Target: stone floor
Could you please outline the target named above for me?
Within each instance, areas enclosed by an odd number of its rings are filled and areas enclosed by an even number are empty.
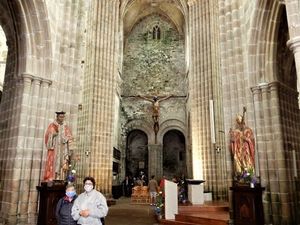
[[[155,218],[154,213],[154,208],[149,205],[143,205],[131,204],[130,202],[130,198],[126,198],[122,197],[123,198],[118,199],[115,205],[110,206],[108,215],[105,220],[105,225],[156,225],[158,224]]]

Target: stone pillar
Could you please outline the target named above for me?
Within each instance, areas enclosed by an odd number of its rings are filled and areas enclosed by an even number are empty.
[[[291,169],[289,165],[289,157],[286,139],[289,135],[289,131],[292,126],[287,129],[284,116],[290,116],[286,105],[282,105],[283,102],[288,102],[287,98],[283,101],[282,100],[285,91],[288,91],[292,102],[295,97],[292,90],[284,90],[288,88],[277,82],[272,83],[263,83],[251,88],[253,94],[254,108],[254,112],[256,124],[256,140],[257,144],[256,155],[257,165],[259,169],[259,174],[262,186],[267,188],[264,193],[264,198],[269,200],[264,201],[264,207],[265,223],[268,224],[272,223],[275,224],[283,223],[288,224],[293,221],[293,216],[292,207],[295,203],[295,199],[289,197],[294,192],[293,181],[291,174]]]
[[[36,211],[38,203],[37,191],[35,187],[39,182],[41,171],[43,137],[44,133],[45,114],[44,113],[47,107],[47,102],[48,92],[51,81],[32,75],[34,74],[24,73],[13,79],[7,79],[6,85],[8,94],[10,94],[10,99],[5,98],[5,101],[1,103],[0,115],[2,123],[0,126],[0,166],[2,172],[0,176],[1,218],[5,218],[8,224],[36,224]],[[10,195],[13,191],[14,195]]]
[[[206,190],[214,190],[214,196],[217,198],[226,198],[227,188],[226,183],[224,186],[225,172],[225,157],[221,158],[215,150],[216,145],[220,148],[225,149],[224,142],[223,110],[221,97],[222,93],[221,81],[219,63],[219,27],[218,22],[219,13],[218,6],[218,1],[213,0],[211,1],[189,1],[189,26],[190,48],[190,62],[189,85],[190,97],[188,101],[190,108],[191,139],[192,143],[193,177],[196,179],[202,179],[206,180],[204,186]],[[215,120],[214,128],[216,139],[216,143],[212,143],[211,134],[211,119]],[[211,99],[214,103],[214,109],[213,118],[210,117],[209,103]]]
[[[15,79],[14,81],[16,86],[14,91],[15,97],[12,109],[15,115],[8,117],[7,121],[8,127],[2,130],[7,132],[7,139],[1,143],[1,150],[2,154],[1,159],[1,186],[0,190],[1,202],[1,217],[6,219],[8,224],[17,224],[17,218],[15,215],[19,213],[18,202],[20,197],[21,201],[25,201],[21,191],[20,193],[21,176],[23,165],[24,154],[24,150],[25,136],[26,132],[24,128],[27,123],[26,118],[21,116],[25,109],[25,105],[30,100],[29,96],[31,87],[31,75],[24,74],[20,79]],[[23,125],[16,130],[17,124],[22,122]],[[25,187],[24,192],[28,193],[28,188]],[[10,193],[15,193],[15,195],[10,195]]]
[[[35,145],[35,141],[42,137],[37,136],[36,132],[37,122],[37,117],[39,101],[41,83],[42,79],[33,75],[27,74],[22,75],[27,88],[23,95],[23,102],[21,109],[20,134],[18,142],[19,149],[17,154],[20,155],[19,160],[23,163],[21,164],[20,179],[20,185],[23,188],[19,190],[20,209],[20,223],[22,220],[25,224],[27,217],[30,219],[34,218],[34,215],[27,215],[28,210],[32,211],[32,206],[37,206],[37,192],[35,187],[39,182],[39,173],[35,173],[40,169],[40,163],[36,164],[33,164],[33,158],[35,154],[42,152],[41,145],[37,146]],[[29,199],[36,199],[35,202]],[[38,176],[31,176],[35,174]]]
[[[284,144],[280,114],[280,110],[279,91],[278,83],[272,83],[270,87],[270,100],[272,103],[272,114],[271,119],[273,134],[276,138],[273,141],[273,146],[274,158],[276,158],[276,169],[281,172],[277,174],[278,178],[276,180],[271,179],[270,182],[271,182],[275,192],[271,193],[271,199],[281,199],[280,204],[273,202],[272,210],[273,222],[278,221],[287,221],[290,216],[291,211],[290,206],[288,201],[291,201],[287,198],[288,188],[288,184],[287,179],[288,181],[287,167],[284,154]]]
[[[161,145],[148,145],[148,172],[149,180],[151,176],[154,175],[157,180],[163,176],[163,160],[162,162],[163,156],[163,146]]]
[[[275,174],[274,167],[276,165],[274,157],[274,149],[272,145],[272,132],[270,110],[270,88],[267,83],[263,83],[251,88],[253,96],[254,110],[255,119],[256,123],[256,138],[255,161],[256,159],[255,166],[256,175],[260,177],[261,185],[266,188],[264,195],[270,195],[270,201],[264,201],[264,205],[263,205],[266,224],[272,223],[272,214],[276,213],[275,206],[273,202],[273,211],[270,211],[274,196],[271,194],[277,191],[273,188],[278,185],[276,180],[269,181],[270,176],[275,178]]]
[[[86,68],[84,76],[84,85],[82,111],[82,122],[79,128],[81,138],[80,145],[82,147],[81,156],[83,162],[80,176],[83,177],[89,175],[95,177],[98,189],[105,194],[111,193],[112,183],[112,170],[114,126],[115,98],[117,86],[118,78],[117,62],[118,58],[117,49],[118,51],[118,44],[117,40],[119,28],[119,1],[115,0],[105,0],[101,1],[91,1],[90,12],[88,19],[87,36]]]

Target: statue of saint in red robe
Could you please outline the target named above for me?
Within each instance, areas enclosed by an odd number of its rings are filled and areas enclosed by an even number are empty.
[[[236,120],[237,124],[235,129],[231,129],[230,132],[231,151],[233,156],[234,170],[235,174],[238,175],[242,174],[245,171],[252,171],[254,174],[255,162],[255,146],[254,135],[252,129],[251,129],[245,125],[244,118],[246,110],[246,108],[244,108],[243,116],[239,115],[238,115]]]
[[[44,181],[60,180],[64,180],[66,177],[69,165],[70,157],[71,154],[70,149],[70,145],[72,142],[73,137],[70,129],[64,122],[65,116],[65,112],[56,112],[57,116],[54,122],[50,123],[46,131],[45,138],[45,143],[47,150],[47,157],[45,166]]]

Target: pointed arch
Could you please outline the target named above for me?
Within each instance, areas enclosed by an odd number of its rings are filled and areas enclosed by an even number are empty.
[[[151,1],[147,1],[127,0],[122,3],[120,7],[121,16],[120,18],[122,22],[123,20],[124,35],[127,36],[136,24],[145,17],[150,15],[154,13],[157,13],[165,17],[173,23],[179,32],[179,33],[183,34],[186,26],[187,16],[187,5],[182,3],[182,1],[177,0],[176,2],[171,4],[166,1],[159,1],[156,3],[151,3]],[[156,6],[159,5],[159,7]]]
[[[250,54],[249,72],[250,78],[250,86],[254,86],[260,83],[271,82],[276,80],[276,75],[275,71],[276,67],[276,62],[273,60],[276,59],[276,49],[275,45],[279,27],[278,25],[284,5],[278,1],[266,0],[257,1],[253,19],[251,23],[251,34],[250,34],[248,51]]]

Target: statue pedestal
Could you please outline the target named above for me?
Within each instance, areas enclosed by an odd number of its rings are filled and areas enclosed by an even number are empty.
[[[202,180],[195,180],[187,179],[188,187],[188,197],[189,201],[193,204],[204,204],[204,188],[202,183],[206,181]]]
[[[256,186],[252,189],[249,184],[249,186],[239,186],[237,185],[229,189],[233,191],[233,208],[234,224],[237,225],[263,225],[264,223],[264,218],[262,200],[262,193],[265,189],[260,186]]]
[[[63,181],[54,181],[52,182],[41,182],[41,185],[36,187],[39,192],[39,208],[38,221],[37,225],[56,225],[57,223],[55,215],[56,206],[60,198],[64,196],[65,194],[65,182]]]

